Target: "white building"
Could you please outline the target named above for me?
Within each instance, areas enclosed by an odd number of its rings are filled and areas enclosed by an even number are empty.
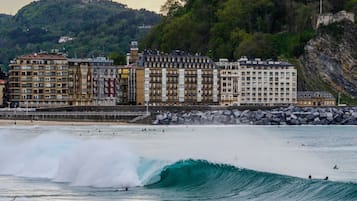
[[[272,61],[263,61],[259,59],[249,60],[243,57],[237,62],[228,62],[228,60],[221,60],[216,64],[220,67],[221,87],[221,105],[249,105],[264,106],[287,105],[297,104],[297,71],[295,67],[289,63]]]

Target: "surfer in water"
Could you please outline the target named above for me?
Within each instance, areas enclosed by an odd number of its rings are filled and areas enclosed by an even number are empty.
[[[337,165],[336,164],[333,168],[334,170],[338,170],[339,169]]]
[[[328,181],[327,180],[329,179],[327,175],[324,180]]]
[[[307,177],[310,179],[312,179],[312,176],[310,175]]]

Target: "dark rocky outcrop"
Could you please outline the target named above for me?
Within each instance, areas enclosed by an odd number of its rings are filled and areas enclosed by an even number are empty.
[[[343,21],[343,22],[332,24],[328,26],[320,27],[318,35],[307,43],[305,47],[305,53],[300,57],[301,69],[301,74],[298,76],[302,76],[306,83],[302,82],[300,88],[312,90],[323,90],[330,89],[336,92],[340,92],[353,97],[357,97],[357,25],[349,21]]]

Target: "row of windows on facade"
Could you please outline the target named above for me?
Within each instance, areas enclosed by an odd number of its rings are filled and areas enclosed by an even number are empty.
[[[291,77],[289,76],[295,77],[296,75],[296,73],[294,72],[265,72],[257,71],[259,72],[253,71],[248,71],[244,72],[241,72],[240,74],[242,77],[247,76],[253,76],[264,77],[274,77],[272,76],[279,77],[277,76],[284,77]],[[224,71],[220,73],[222,74],[220,75],[233,75],[231,74],[239,75],[239,73],[235,73],[228,71]]]
[[[265,82],[275,82],[273,81],[277,82],[286,80],[290,80],[290,77],[284,78],[274,77],[276,78],[270,77],[268,78],[270,79],[266,78],[257,78],[259,79],[255,78],[252,78],[252,80],[249,76],[248,78],[244,78],[240,79],[244,82],[244,81],[248,81],[246,82],[249,83],[251,81],[255,82],[254,81],[262,82],[262,80]],[[293,76],[292,81],[296,81],[296,77],[294,77]],[[224,81],[227,79],[221,79]]]
[[[67,101],[50,100],[49,100],[45,101],[29,101],[24,104],[27,105],[25,104],[31,105],[67,105]],[[13,98],[16,99],[20,99],[20,97],[15,97],[17,98]],[[40,98],[38,99],[42,99],[44,98]]]
[[[185,91],[184,94],[186,96],[198,96],[197,92],[196,90],[192,90],[190,91]],[[150,92],[150,96],[156,96],[160,95],[159,96],[163,95],[162,91],[158,90],[153,90]],[[177,91],[168,90],[164,95],[169,96],[178,96],[178,95]],[[204,91],[200,93],[200,95],[205,96],[209,96],[213,95],[213,92],[211,91]]]
[[[242,98],[241,101],[251,101],[255,102],[256,101],[260,103],[263,102],[267,102],[269,99],[269,102],[275,101],[276,102],[287,102],[289,103],[290,101],[295,102],[296,100],[295,98],[289,99],[291,98],[268,98],[270,99],[266,98]]]
[[[150,71],[150,75],[155,76],[163,75],[164,74],[162,70],[163,69],[151,69]],[[187,75],[197,75],[198,73],[198,71],[196,70],[185,70],[184,73],[185,77]],[[167,70],[166,73],[166,75],[179,75],[179,71],[177,70]],[[203,70],[201,71],[202,75],[207,75],[205,74],[212,75],[213,75],[213,72],[210,70]]]
[[[63,89],[59,88],[55,89],[46,88],[42,89],[33,89],[35,90],[28,89],[16,90],[13,92],[21,93],[19,92],[26,93],[33,93],[37,94],[50,93],[66,93],[68,92],[67,89]]]
[[[148,62],[168,62],[189,63],[210,63],[213,61],[206,57],[188,57],[176,56],[178,57],[170,56],[150,56],[146,55],[145,57],[145,61]]]
[[[10,72],[10,76],[57,76],[55,77],[62,76],[68,76],[68,72],[54,72],[50,71],[40,72],[35,71],[33,72],[27,71],[29,72],[25,72],[21,71],[23,72]]]
[[[168,77],[164,80],[167,82],[171,82],[169,83],[173,82],[174,83],[178,82],[179,79],[174,77]],[[197,79],[193,77],[185,77],[184,80],[186,82],[197,82],[198,79]],[[204,77],[200,79],[202,80],[200,81],[205,82],[212,82],[212,84],[214,79],[211,77]],[[163,81],[162,77],[152,77],[151,80],[153,82],[161,82]]]
[[[179,87],[179,85],[175,84],[167,84],[165,88],[166,89],[178,89]],[[187,90],[185,89],[190,89],[194,88],[197,89],[198,87],[198,85],[194,84],[185,84],[184,89]],[[209,84],[202,84],[200,87],[200,88],[209,90],[213,89],[213,86]],[[158,84],[150,84],[149,87],[153,89],[158,89],[156,88],[162,89],[162,86],[164,85]]]
[[[223,66],[219,64],[218,63],[219,68],[223,70],[235,70],[232,72],[240,70],[254,71],[258,70],[265,71],[269,71],[274,70],[272,71],[279,70],[290,70],[295,68],[293,66],[277,65],[270,65],[266,66],[254,65],[241,64],[238,66]]]
[[[269,85],[270,87],[273,86],[287,86],[294,85],[297,83],[295,82],[290,82],[292,83],[288,82],[284,83],[285,82],[259,82],[251,81],[253,82],[248,81],[246,82],[241,82],[241,86],[265,86]],[[222,82],[223,86],[225,86],[224,84],[228,85],[226,86],[231,86],[231,82]]]
[[[288,96],[293,95],[291,96],[296,96],[296,93],[291,93],[287,92],[285,93],[241,93],[241,96],[251,96],[255,97],[257,96],[261,97],[262,96],[267,97],[268,95],[269,94],[269,96],[273,96],[273,95],[277,97],[279,97],[279,95],[282,96]]]
[[[241,85],[241,87],[265,87],[263,86],[275,87],[290,86],[290,83],[283,84],[285,83],[281,82],[269,82],[269,85],[268,82],[242,82]],[[296,85],[296,82],[292,82],[291,84],[292,86]]]
[[[33,64],[42,65],[40,64],[45,65],[65,65],[69,62],[66,60],[17,60],[17,64]]]
[[[60,66],[11,66],[10,70],[43,70],[47,71],[52,70],[68,70],[68,66],[64,66],[58,65]]]
[[[18,99],[21,97],[24,100],[30,100],[34,99],[35,100],[46,99],[59,100],[63,100],[68,99],[68,96],[62,95],[21,95],[19,96],[13,96],[13,98]]]
[[[189,68],[196,69],[211,69],[215,67],[213,64],[206,63],[200,64],[194,63],[190,64],[192,63],[145,63],[144,66],[146,68],[180,68],[191,69]]]
[[[68,70],[73,71],[77,69],[70,68],[67,66],[11,66],[10,70],[36,70],[43,71],[58,70],[62,71],[64,70]],[[116,72],[117,68],[114,66],[109,66],[112,68],[108,69],[103,69],[105,70],[98,68],[100,69],[94,68],[93,71],[95,73],[99,72],[97,71],[103,72],[103,70],[105,74],[113,74]],[[98,67],[102,67],[102,65],[98,65]]]
[[[283,88],[269,88],[269,90],[267,88],[261,89],[263,88],[258,88],[258,89],[253,87],[253,88],[248,87],[244,87],[240,90],[245,91],[259,91],[257,92],[263,91],[277,91],[281,90],[279,91],[294,91],[297,89],[294,87],[290,88],[290,87],[285,88],[281,87]],[[225,89],[224,87],[223,91]]]

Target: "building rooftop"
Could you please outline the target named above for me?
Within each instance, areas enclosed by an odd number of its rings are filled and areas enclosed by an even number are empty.
[[[65,55],[60,53],[50,53],[42,52],[40,53],[36,53],[24,55],[17,58],[17,59],[30,60],[65,60],[67,59]]]
[[[94,58],[70,58],[69,57],[68,62],[87,62],[91,63],[102,62],[107,63],[107,62],[109,63],[113,63],[114,61],[109,59],[105,57],[98,57]]]
[[[202,55],[197,53],[195,54],[191,54],[187,52],[179,50],[175,50],[170,53],[164,53],[157,50],[144,50],[143,55],[146,56],[177,56],[194,57],[202,57],[207,58],[207,56],[202,56]]]
[[[282,61],[264,60],[263,60],[259,58],[251,59],[253,60],[246,58],[248,57],[242,57],[237,61],[241,64],[239,65],[247,65],[254,66],[252,65],[266,66],[290,66],[292,67],[293,65],[287,62]]]

